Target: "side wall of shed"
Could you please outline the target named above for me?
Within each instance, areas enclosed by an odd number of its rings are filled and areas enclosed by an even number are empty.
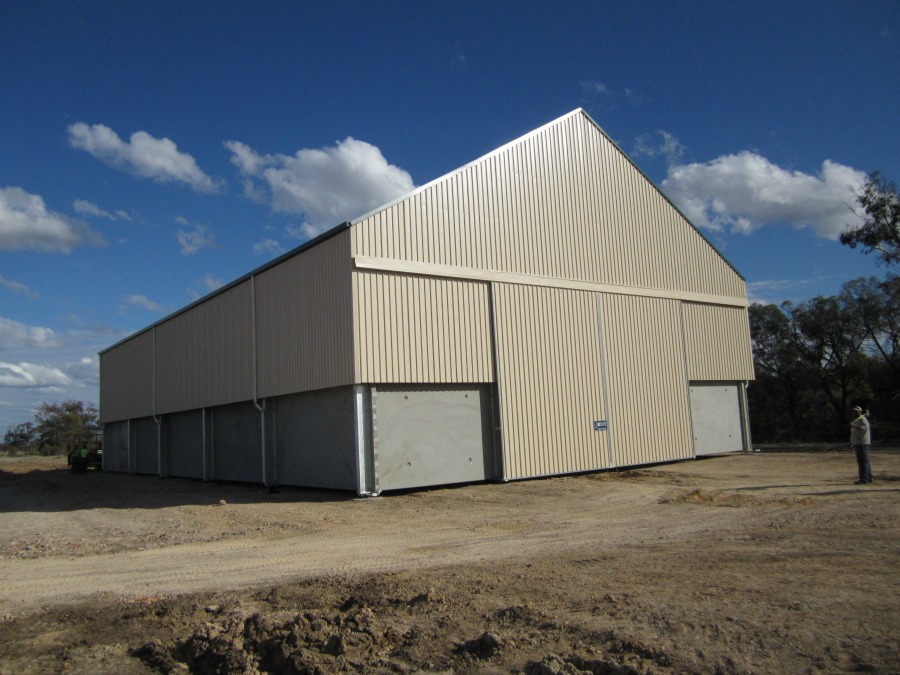
[[[154,407],[154,330],[150,329],[122,343],[117,347],[100,355],[100,410],[101,422],[125,420],[152,415]]]
[[[349,232],[343,231],[318,245],[256,273],[101,353],[101,422],[105,423],[246,402],[284,394],[349,385],[354,379],[351,268]]]

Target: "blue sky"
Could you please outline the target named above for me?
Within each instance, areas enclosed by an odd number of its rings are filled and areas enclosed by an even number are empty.
[[[98,351],[324,231],[432,180],[581,106],[682,209],[746,278],[751,300],[774,303],[836,293],[847,279],[885,272],[870,258],[835,241],[841,227],[852,218],[850,187],[875,168],[900,181],[900,4],[891,0],[840,2],[430,2],[135,2],[7,0],[0,4],[0,430],[30,419],[41,401],[98,400]]]

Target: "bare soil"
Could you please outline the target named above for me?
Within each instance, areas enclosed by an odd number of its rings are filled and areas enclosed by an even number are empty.
[[[855,486],[855,461],[848,449],[740,454],[631,470],[497,484],[483,484],[414,491],[361,500],[347,493],[287,488],[272,493],[258,486],[100,473],[71,474],[59,458],[0,458],[0,673],[235,673],[776,673],[900,673],[900,449],[873,450],[874,484]]]

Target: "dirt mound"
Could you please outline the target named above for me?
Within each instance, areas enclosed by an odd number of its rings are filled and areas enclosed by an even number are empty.
[[[452,639],[452,633],[472,628],[465,616],[429,589],[406,600],[381,598],[377,607],[371,607],[356,593],[336,606],[311,608],[292,615],[271,608],[246,615],[246,607],[212,605],[205,608],[206,618],[183,637],[167,643],[155,638],[129,652],[153,671],[169,674],[189,672],[201,675],[253,675],[264,673],[291,675],[321,675],[338,672],[395,673],[428,671],[453,672],[500,672],[501,665],[516,661],[516,652],[535,655],[520,660],[525,673],[671,673],[674,663],[670,655],[610,630],[600,632],[575,625],[564,625],[548,615],[527,606],[508,606],[485,616],[487,629],[470,639]],[[591,645],[584,653],[540,654],[542,645],[570,645],[575,644]],[[370,579],[365,585],[384,590],[384,580]],[[174,605],[166,611],[178,613]]]

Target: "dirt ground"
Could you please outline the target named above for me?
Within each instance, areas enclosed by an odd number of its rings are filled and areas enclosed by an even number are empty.
[[[740,673],[900,673],[900,448],[873,450],[874,484],[856,487],[854,456],[846,449],[815,448],[804,452],[763,451],[622,471],[499,484],[483,484],[405,492],[364,500],[347,493],[287,488],[272,493],[258,486],[100,473],[72,475],[59,458],[0,458],[0,673],[229,673]]]

